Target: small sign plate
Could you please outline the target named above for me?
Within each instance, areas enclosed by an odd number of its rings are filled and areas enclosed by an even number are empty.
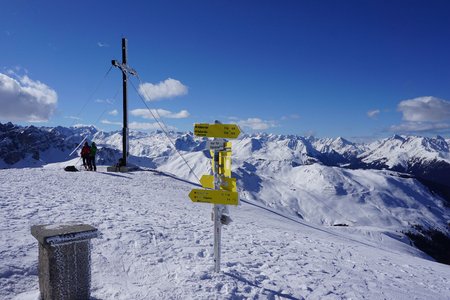
[[[198,189],[194,189],[189,193],[189,197],[193,202],[208,203],[216,204],[231,205],[238,205],[239,201],[238,192],[233,192],[222,190],[212,190]]]
[[[236,179],[234,178],[222,177],[222,180],[221,189],[233,192],[237,192]],[[212,175],[203,175],[200,180],[202,187],[207,188],[214,189],[214,176]]]
[[[217,139],[211,140],[208,141],[209,149],[213,151],[220,151],[225,149],[225,140],[221,138]]]
[[[240,133],[239,125],[233,124],[215,124],[199,123],[195,123],[194,126],[194,135],[202,137],[223,138],[228,138],[233,139],[238,137]]]

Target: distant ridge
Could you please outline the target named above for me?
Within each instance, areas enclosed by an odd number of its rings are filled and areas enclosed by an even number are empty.
[[[237,178],[241,198],[250,201],[255,201],[288,215],[322,225],[355,228],[376,228],[390,232],[409,232],[411,238],[421,234],[433,236],[450,236],[450,180],[449,145],[443,137],[430,138],[426,137],[397,135],[367,144],[353,143],[341,137],[321,139],[291,135],[257,134],[245,134],[233,142],[233,160],[232,165],[233,177]],[[64,127],[23,127],[9,123],[0,125],[0,168],[39,167],[54,163],[80,164],[78,153],[68,156],[86,135],[89,142],[94,141],[98,144],[98,165],[110,165],[115,163],[121,155],[122,138],[120,132],[102,132],[92,126]],[[205,138],[195,138],[191,132],[170,132],[171,144],[162,132],[157,131],[152,133],[130,132],[129,141],[130,151],[129,162],[142,168],[152,169],[171,174],[195,183],[201,175],[210,173],[210,155]],[[432,249],[441,249],[443,245],[438,243]],[[186,167],[184,159],[189,163],[191,168]],[[180,158],[178,152],[182,153],[185,159]]]

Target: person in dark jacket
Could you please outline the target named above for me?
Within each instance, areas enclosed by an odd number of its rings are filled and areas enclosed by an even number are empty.
[[[90,155],[91,149],[88,144],[88,142],[85,142],[83,147],[82,148],[81,152],[81,156],[83,160],[83,165],[85,169],[85,170],[89,170],[88,169],[90,165]]]
[[[89,168],[91,170],[96,171],[96,162],[95,155],[96,157],[97,148],[95,142],[92,142],[90,149],[89,160],[90,163]]]

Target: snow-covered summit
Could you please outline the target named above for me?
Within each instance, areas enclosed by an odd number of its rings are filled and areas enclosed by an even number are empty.
[[[323,138],[319,139],[312,137],[310,139],[315,149],[322,153],[328,153],[335,152],[345,156],[355,156],[361,154],[365,150],[365,146],[354,143],[347,140],[341,137],[335,138]]]
[[[91,125],[75,125],[71,127],[68,127],[70,128],[60,126],[54,127],[43,127],[41,128],[49,132],[53,132],[61,135],[62,136],[68,137],[73,136],[80,136],[84,137],[87,136],[90,138],[99,131],[95,126]]]
[[[7,166],[37,166],[42,165],[42,162],[51,162],[60,161],[64,155],[60,155],[69,151],[73,144],[66,140],[66,136],[57,130],[52,130],[48,131],[44,129],[33,126],[19,126],[8,123],[4,125],[0,124],[0,167]],[[49,153],[49,157],[45,156]]]
[[[44,168],[0,170],[0,187],[2,191],[0,217],[3,221],[0,230],[3,241],[0,245],[0,299],[39,300],[38,257],[38,243],[30,233],[30,226],[40,224],[58,224],[71,222],[86,223],[98,228],[102,236],[92,240],[91,256],[92,272],[91,296],[96,299],[290,299],[446,299],[450,293],[449,266],[431,261],[428,256],[406,243],[400,233],[391,232],[387,234],[381,230],[363,231],[354,227],[325,227],[303,220],[286,216],[276,211],[249,201],[242,201],[238,207],[230,206],[231,224],[223,227],[221,273],[213,273],[213,225],[210,219],[211,205],[190,202],[187,195],[194,185],[170,174],[152,171],[141,171],[122,174],[114,174],[103,172],[64,172],[61,168]],[[363,217],[364,210],[353,210],[355,217]],[[320,176],[320,168],[314,170]]]
[[[247,160],[264,162],[279,161],[284,161],[295,164],[309,164],[317,161],[316,157],[319,157],[319,152],[313,147],[309,141],[302,137],[296,136],[292,136],[265,134],[257,134],[255,135],[246,135],[237,140],[233,141],[233,150],[237,155],[237,159],[240,161],[249,161]]]
[[[414,162],[439,161],[450,163],[450,158],[449,147],[445,139],[439,136],[435,138],[415,136],[406,136],[394,135],[392,137],[380,140],[368,145],[368,150],[361,154],[360,155],[361,160],[365,163],[380,163],[392,168],[400,166],[407,170],[409,164]]]

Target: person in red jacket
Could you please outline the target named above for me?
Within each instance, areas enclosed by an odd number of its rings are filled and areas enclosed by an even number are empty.
[[[89,170],[88,169],[90,165],[90,154],[91,150],[88,144],[88,142],[85,142],[84,146],[82,148],[81,152],[81,156],[83,160],[83,165],[85,168],[85,170]]]

